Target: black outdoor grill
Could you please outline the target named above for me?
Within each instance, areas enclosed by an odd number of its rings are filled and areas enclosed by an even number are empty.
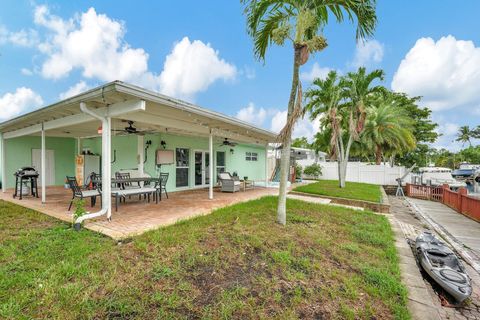
[[[19,199],[22,200],[22,190],[24,185],[27,186],[30,182],[30,190],[31,195],[38,198],[38,190],[37,181],[39,174],[35,168],[31,167],[23,167],[17,170],[14,174],[16,182],[15,183],[15,191],[13,196],[14,198],[19,194]]]

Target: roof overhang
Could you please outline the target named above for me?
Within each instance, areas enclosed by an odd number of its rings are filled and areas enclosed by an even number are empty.
[[[134,121],[137,128],[154,132],[196,136],[207,136],[211,133],[217,137],[228,138],[239,142],[265,145],[276,140],[276,134],[231,117],[204,108],[126,83],[118,81],[114,81],[70,98],[32,112],[7,121],[0,124],[0,131],[6,139],[28,135],[39,135],[43,126],[47,136],[68,137],[90,137],[98,135],[97,130],[100,122],[91,116],[84,113],[79,109],[81,101],[101,116],[108,116],[112,118],[112,126],[117,129],[125,127],[125,120]]]

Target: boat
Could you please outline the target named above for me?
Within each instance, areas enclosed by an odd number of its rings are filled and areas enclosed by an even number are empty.
[[[457,169],[452,172],[452,176],[456,179],[466,179],[470,178],[475,174],[476,170],[477,169]]]
[[[422,267],[428,275],[456,300],[460,303],[466,300],[471,295],[472,291],[471,281],[463,265],[454,252],[430,232],[424,232],[416,238],[415,244],[417,257]]]
[[[471,180],[479,173],[480,173],[480,165],[476,164],[472,164],[467,162],[462,162],[461,164],[460,162],[458,169],[457,169],[452,172],[452,175],[455,179],[464,180],[462,181]]]
[[[452,176],[452,169],[443,167],[427,166],[429,167],[423,167],[419,168],[419,176],[421,183],[427,185],[440,186],[447,183],[452,190],[456,190],[462,187],[466,187],[466,183],[462,181],[459,181]]]

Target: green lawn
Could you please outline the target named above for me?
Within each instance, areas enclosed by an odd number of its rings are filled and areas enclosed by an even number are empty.
[[[346,182],[345,188],[340,188],[337,180],[320,180],[317,182],[299,186],[293,190],[296,191],[314,194],[336,197],[359,200],[362,200],[379,203],[382,199],[382,194],[380,190],[380,186],[366,183]]]
[[[356,212],[344,208],[311,204],[292,200],[288,200],[288,220],[286,228],[275,223],[276,197],[268,197],[221,209],[207,216],[200,217],[142,235],[122,245],[86,229],[76,233],[68,225],[33,211],[4,202],[0,203],[0,318],[13,319],[47,318],[66,319],[180,319],[185,318],[220,319],[276,318],[371,319],[408,319],[406,290],[401,283],[393,233],[385,217],[366,212]]]

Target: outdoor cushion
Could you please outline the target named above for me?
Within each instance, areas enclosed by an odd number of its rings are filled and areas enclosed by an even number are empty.
[[[151,187],[147,187],[149,188],[138,188],[134,189],[118,190],[111,192],[122,196],[135,195],[135,194],[148,193],[156,192],[156,189]]]
[[[220,173],[219,176],[220,180],[232,180],[232,179],[229,173]]]
[[[234,182],[235,187],[237,185],[241,185],[241,182],[236,180]]]
[[[82,196],[85,197],[99,196],[100,194],[101,193],[97,190],[86,190],[82,191]]]

